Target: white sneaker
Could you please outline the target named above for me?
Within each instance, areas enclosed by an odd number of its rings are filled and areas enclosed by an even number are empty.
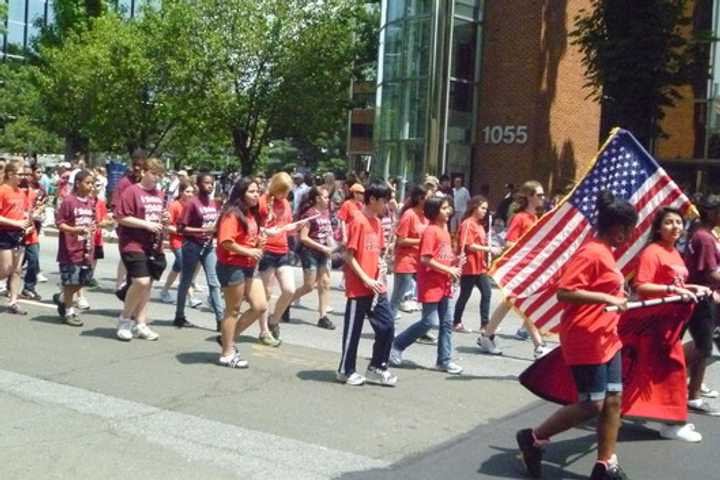
[[[484,353],[492,355],[502,355],[502,350],[497,347],[494,341],[490,337],[485,335],[482,335],[477,338],[477,343],[480,348],[481,353]]]
[[[397,382],[397,376],[393,374],[387,369],[383,370],[373,367],[369,366],[366,372],[366,381],[369,383],[385,386],[394,387]]]
[[[535,359],[537,359],[543,356],[552,351],[552,348],[549,347],[545,345],[538,345],[534,350],[533,354]]]
[[[718,391],[713,389],[704,383],[701,384],[700,392],[701,396],[705,397],[706,398],[718,398],[720,394]]]
[[[444,366],[438,365],[437,364],[437,369],[441,371],[445,372],[449,374],[458,375],[462,373],[463,372],[463,368],[457,364],[451,361],[451,362]]]
[[[40,283],[46,283],[48,282],[48,278],[41,273],[38,273],[36,276],[37,281]]]
[[[330,313],[334,311],[334,310],[331,306],[327,306],[326,311],[326,313]],[[298,305],[299,306],[300,306],[299,299],[297,303]]]
[[[150,341],[154,341],[159,339],[159,335],[148,327],[147,324],[137,324],[133,331],[134,334],[139,338],[144,339]]]
[[[117,338],[124,341],[128,341],[132,340],[133,336],[132,330],[133,326],[133,322],[120,317],[118,321],[118,326],[116,334]]]
[[[77,302],[77,305],[78,309],[83,310],[90,310],[90,305],[88,301],[85,297],[80,297]]]
[[[241,358],[237,352],[226,357],[220,356],[218,361],[220,365],[232,368],[244,369],[249,367],[249,362]]]
[[[394,367],[399,367],[401,366],[403,361],[402,356],[402,351],[393,347],[392,347],[390,352],[389,359],[389,364]]]
[[[415,311],[415,307],[414,302],[410,301],[411,300],[408,300],[400,302],[399,306],[399,310],[406,313],[411,313]]]
[[[412,303],[412,307],[414,311],[418,311],[416,312],[422,311],[422,304],[419,302],[414,300],[410,303]]]
[[[339,372],[337,372],[336,376],[336,380],[341,383],[352,386],[359,386],[364,384],[365,378],[361,375],[354,371],[351,375],[347,376]]]
[[[161,291],[160,295],[160,299],[162,303],[172,304],[175,303],[175,300],[169,291]]]
[[[701,442],[702,440],[702,435],[698,432],[695,431],[694,424],[689,423],[682,425],[665,425],[661,428],[659,433],[662,438],[673,440],[677,440],[694,443]]]

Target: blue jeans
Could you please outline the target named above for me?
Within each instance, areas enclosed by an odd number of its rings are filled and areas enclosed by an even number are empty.
[[[411,290],[411,285],[415,276],[415,273],[394,273],[393,291],[390,302],[393,315],[394,317],[396,315],[400,304]]]
[[[212,244],[202,245],[190,240],[183,241],[182,252],[182,271],[177,295],[176,318],[184,318],[185,305],[188,291],[191,284],[194,272],[198,262],[201,262],[204,270],[209,291],[209,298],[210,306],[214,313],[217,321],[219,322],[223,319],[224,304],[220,296],[220,284],[217,276],[216,269],[217,260],[215,249]]]
[[[37,284],[37,275],[40,269],[39,260],[39,243],[26,246],[25,253],[24,262],[26,265],[26,270],[24,278],[24,290],[26,290],[34,292]]]
[[[437,321],[439,324],[439,331],[437,357],[436,365],[441,366],[447,366],[450,362],[452,358],[452,318],[449,297],[443,297],[440,302],[434,303],[422,303],[422,315],[419,321],[411,325],[404,331],[396,337],[393,343],[394,348],[403,351],[411,345],[420,337],[428,333],[428,332]]]

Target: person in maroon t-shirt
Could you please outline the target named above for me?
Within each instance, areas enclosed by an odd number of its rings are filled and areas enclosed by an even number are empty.
[[[216,272],[217,259],[214,246],[214,238],[220,207],[212,196],[215,183],[215,177],[208,173],[199,173],[197,177],[197,194],[184,206],[183,213],[177,223],[178,233],[183,235],[182,252],[182,271],[178,289],[174,325],[180,328],[191,326],[185,317],[185,304],[198,262],[203,266],[209,291],[209,302],[215,316],[217,331],[220,331],[220,325],[223,317],[224,305],[220,296],[220,286]]]
[[[94,187],[94,178],[88,170],[82,170],[75,175],[75,181],[72,193],[68,194],[59,207],[56,214],[56,224],[59,230],[57,259],[61,275],[62,292],[54,295],[53,300],[57,307],[58,313],[63,322],[71,326],[82,326],[83,324],[73,306],[74,295],[83,287],[88,285],[93,276],[93,263],[95,247],[94,238],[97,225],[96,210],[94,202],[90,195]]]
[[[703,400],[703,396],[717,396],[716,392],[711,393],[712,389],[708,387],[703,388],[703,382],[708,359],[712,356],[713,344],[713,333],[719,320],[718,305],[720,297],[716,291],[712,296],[701,299],[695,309],[688,323],[688,330],[694,342],[686,345],[685,352],[689,375],[689,385],[688,408],[692,411],[713,416],[719,416],[720,412]],[[688,282],[716,289],[720,288],[720,243],[711,232],[713,228],[720,226],[720,200],[716,197],[709,197],[699,202],[701,223],[694,231],[686,247],[685,260],[689,273]]]
[[[157,186],[164,173],[164,166],[160,160],[152,158],[143,163],[142,178],[140,182],[127,188],[121,195],[116,214],[118,222],[122,227],[119,238],[119,247],[122,260],[126,267],[129,285],[125,295],[123,310],[119,318],[117,336],[120,340],[129,341],[135,336],[148,340],[157,340],[159,336],[148,327],[147,308],[151,292],[153,280],[159,280],[166,265],[162,247],[162,237],[164,226],[169,220],[163,194]]]
[[[122,193],[129,187],[139,182],[142,176],[142,165],[146,158],[144,150],[140,149],[136,149],[133,153],[131,159],[131,167],[115,186],[112,193],[111,204],[111,208],[114,214],[117,211]],[[116,290],[120,290],[126,279],[126,272],[124,262],[119,262],[117,267],[116,286]],[[116,231],[119,237],[122,226],[118,225]]]

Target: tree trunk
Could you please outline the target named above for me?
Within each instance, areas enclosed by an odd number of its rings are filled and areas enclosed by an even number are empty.
[[[65,140],[65,161],[73,161],[77,156],[82,155],[87,159],[89,159],[89,139],[82,137],[79,135],[66,135]]]
[[[239,127],[231,127],[233,142],[234,153],[240,162],[241,174],[244,176],[250,175],[253,171],[255,160],[251,155],[249,147],[249,136],[247,131]]]

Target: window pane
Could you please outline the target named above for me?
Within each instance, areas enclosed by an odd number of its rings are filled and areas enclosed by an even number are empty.
[[[407,70],[404,75],[411,78],[424,77],[428,75],[429,60],[431,25],[429,17],[427,18],[411,21],[407,23],[407,41],[406,60]]]
[[[406,0],[389,0],[387,3],[387,22],[391,22],[403,18],[405,15]]]
[[[8,23],[7,38],[8,45],[15,47],[14,51],[18,51],[24,47],[24,30],[26,24],[10,20]]]
[[[24,23],[25,19],[25,6],[26,0],[10,0],[9,4],[8,15],[9,20],[19,21]]]
[[[474,19],[480,19],[482,7],[482,2],[479,0],[456,0],[455,7],[455,15],[461,16]]]
[[[28,4],[28,17],[29,21],[28,28],[28,43],[30,44],[34,38],[38,35],[41,27],[45,21],[45,0],[30,0]]]
[[[432,0],[408,0],[408,16],[427,15],[431,13]],[[394,0],[390,0],[391,2]]]
[[[454,23],[452,53],[452,76],[456,78],[463,79],[470,81],[474,80],[475,63],[477,39],[477,27],[475,23],[455,18]]]

